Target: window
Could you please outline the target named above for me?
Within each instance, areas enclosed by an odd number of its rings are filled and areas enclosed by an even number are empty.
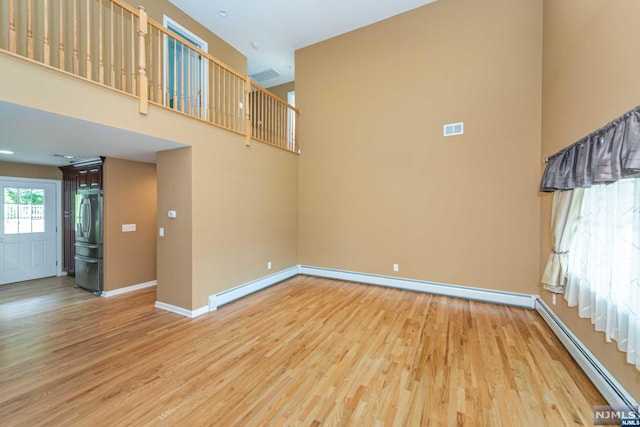
[[[4,234],[16,234],[39,233],[45,232],[45,189],[8,188],[4,188]]]
[[[175,38],[165,36],[165,80],[164,85],[165,97],[168,101],[168,106],[188,114],[204,118],[208,107],[207,91],[208,73],[208,65],[201,55]],[[209,44],[179,24],[168,17],[164,16],[164,26],[168,29],[193,45],[206,52]]]
[[[584,195],[578,227],[569,251],[566,298],[571,306],[578,305],[580,317],[590,318],[596,329],[605,332],[607,341],[616,340],[620,350],[627,352],[627,361],[640,367],[640,179],[622,179],[611,184],[593,186],[584,190]]]

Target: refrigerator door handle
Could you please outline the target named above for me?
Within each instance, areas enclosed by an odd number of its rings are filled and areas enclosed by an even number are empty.
[[[91,205],[89,199],[83,198],[80,204],[80,216],[79,214],[80,219],[79,230],[82,237],[87,238],[89,237],[91,224]]]
[[[92,264],[95,264],[99,262],[101,260],[96,259],[79,256],[75,256],[75,259],[80,261]]]

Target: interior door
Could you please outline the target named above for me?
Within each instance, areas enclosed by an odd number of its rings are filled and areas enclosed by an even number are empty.
[[[0,181],[0,210],[3,214],[3,220],[0,226],[0,284],[10,283],[56,275],[56,184],[51,182],[32,180],[16,180],[3,177]]]

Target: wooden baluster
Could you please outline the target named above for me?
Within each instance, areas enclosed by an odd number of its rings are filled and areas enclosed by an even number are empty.
[[[14,0],[10,0],[9,3],[9,51],[15,53],[16,51],[16,28],[15,26],[16,16]]]
[[[233,80],[232,82],[233,76],[229,71],[225,70],[225,73],[227,77],[227,83],[226,85],[227,93],[225,98],[226,102],[226,108],[225,108],[227,115],[227,128],[233,128],[233,116],[232,118],[233,110],[232,106],[233,88]]]
[[[220,65],[216,64],[217,86],[216,84],[217,93],[214,98],[215,104],[215,123],[220,124],[221,120],[220,116],[221,104],[221,96],[222,92],[221,81],[221,72]]]
[[[233,104],[234,120],[234,130],[241,130],[241,125],[242,121],[241,112],[239,108],[240,98],[241,100],[240,94],[242,91],[239,85],[241,81],[240,81],[238,77],[234,75],[234,100]]]
[[[244,112],[242,108],[240,108],[240,104],[244,105],[244,80],[236,76],[236,101],[235,105],[236,119],[236,126],[238,131],[242,131],[244,128],[244,122],[245,118],[244,116]]]
[[[110,5],[110,83],[111,87],[115,88],[115,75],[116,77],[115,68],[115,49],[114,26],[114,4],[111,0]]]
[[[77,7],[77,0],[73,0],[73,73],[77,75],[79,74],[79,63],[78,42],[78,30]]]
[[[279,146],[284,148],[282,144],[281,131],[281,103],[277,100],[275,100],[276,112],[276,122],[275,126],[276,138],[277,141]]]
[[[264,94],[260,89],[260,116],[261,126],[260,130],[262,140],[265,140],[266,135],[265,132],[266,121],[265,108],[265,99]]]
[[[173,91],[172,100],[173,106],[172,104],[173,109],[178,109],[178,101],[177,78],[177,47],[176,45],[177,41],[173,38],[173,65],[172,63],[173,71]]]
[[[277,104],[278,108],[278,125],[277,129],[278,129],[277,133],[279,142],[279,145],[284,148],[285,146],[284,141],[282,135],[283,135],[282,128],[282,121],[283,123],[282,116],[282,105],[279,101]]]
[[[27,0],[27,30],[26,38],[27,48],[27,58],[34,59],[33,40],[33,22],[32,15],[33,13],[32,0]]]
[[[211,106],[213,101],[212,94],[214,92],[213,87],[215,83],[215,77],[213,69],[213,63],[205,58],[206,70],[206,76],[207,78],[205,83],[206,93],[203,94],[203,101],[204,117],[207,121],[211,121],[211,113],[212,109]]]
[[[99,0],[98,4],[99,10],[98,16],[99,20],[98,39],[98,61],[99,75],[98,80],[100,84],[104,84],[105,71],[104,67],[103,48],[104,39],[103,26],[103,9],[102,0]]]
[[[148,47],[149,45],[148,54],[147,67],[149,71],[148,73],[149,85],[150,90],[149,93],[149,101],[156,101],[155,96],[155,87],[154,83],[156,78],[157,78],[154,74],[154,57],[153,59],[154,54],[153,43],[154,38],[152,37],[153,33],[153,27],[151,27],[148,36]]]
[[[65,34],[64,30],[65,26],[63,0],[59,0],[59,21],[58,23],[59,27],[58,31],[59,37],[58,44],[59,42],[58,51],[58,67],[62,70],[66,70],[65,57]]]
[[[221,120],[221,125],[226,126],[226,71],[221,66],[222,79],[222,83],[220,88],[221,92],[220,106]]]
[[[160,31],[161,30],[157,30],[156,45],[157,43],[157,61],[156,65],[157,69],[157,83],[156,81],[157,89],[157,99],[159,100],[163,99],[163,92],[162,94],[163,89],[162,85],[164,80],[163,77],[163,70],[162,63],[163,65],[162,50],[162,35]],[[167,105],[167,102],[165,100],[164,105]]]
[[[192,52],[190,48],[185,46],[187,50],[187,64],[185,65],[186,69],[186,82],[185,100],[186,102],[185,107],[185,111],[188,114],[193,115],[192,108],[193,99],[192,98],[193,96],[191,84],[191,71],[192,73],[191,66],[191,54]]]
[[[138,49],[138,60],[139,88],[139,112],[142,114],[148,114],[148,79],[146,71],[146,38],[148,31],[148,25],[147,14],[143,6],[139,6],[139,16],[138,39],[139,44]]]
[[[198,52],[194,52],[195,57],[194,68],[194,79],[195,83],[194,88],[194,101],[195,113],[196,117],[203,118],[202,109],[202,91],[204,87],[204,74],[202,71],[202,67],[204,59]]]
[[[92,79],[92,70],[91,47],[91,0],[86,0],[86,78],[90,80]]]
[[[50,53],[49,30],[49,0],[44,0],[43,5],[43,60],[45,65],[50,65]]]
[[[245,75],[244,84],[244,106],[244,123],[245,143],[246,147],[251,145],[251,123],[250,104],[251,82],[249,75]]]
[[[120,8],[121,13],[120,16],[120,68],[121,90],[127,92],[127,85],[126,62],[125,35],[125,20],[124,9]]]
[[[186,103],[186,96],[185,83],[186,71],[185,56],[184,51],[186,47],[183,43],[180,43],[181,49],[181,62],[180,69],[181,67],[180,82],[179,80],[180,86],[180,111],[185,112],[187,108]]]
[[[285,133],[284,132],[283,122],[284,124],[287,121],[282,119],[286,118],[286,111],[283,111],[283,105],[279,103],[280,108],[279,109],[280,120],[279,121],[279,137],[281,141],[282,146],[286,149],[286,138],[284,138]]]
[[[131,61],[130,65],[131,69],[131,83],[130,87],[131,91],[131,94],[136,95],[137,93],[137,82],[136,73],[137,63],[135,55],[136,26],[135,19],[135,15],[132,13],[130,13],[131,19],[131,42],[129,47],[131,52]]]

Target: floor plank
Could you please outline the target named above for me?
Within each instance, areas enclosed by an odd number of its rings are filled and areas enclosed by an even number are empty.
[[[156,291],[152,288],[109,298],[98,298],[72,287],[71,278],[55,278],[0,286],[0,425],[205,425],[238,426],[277,425],[331,426],[504,425],[592,425],[592,406],[606,403],[535,311],[438,296],[303,276],[299,276],[192,320],[153,307]]]

